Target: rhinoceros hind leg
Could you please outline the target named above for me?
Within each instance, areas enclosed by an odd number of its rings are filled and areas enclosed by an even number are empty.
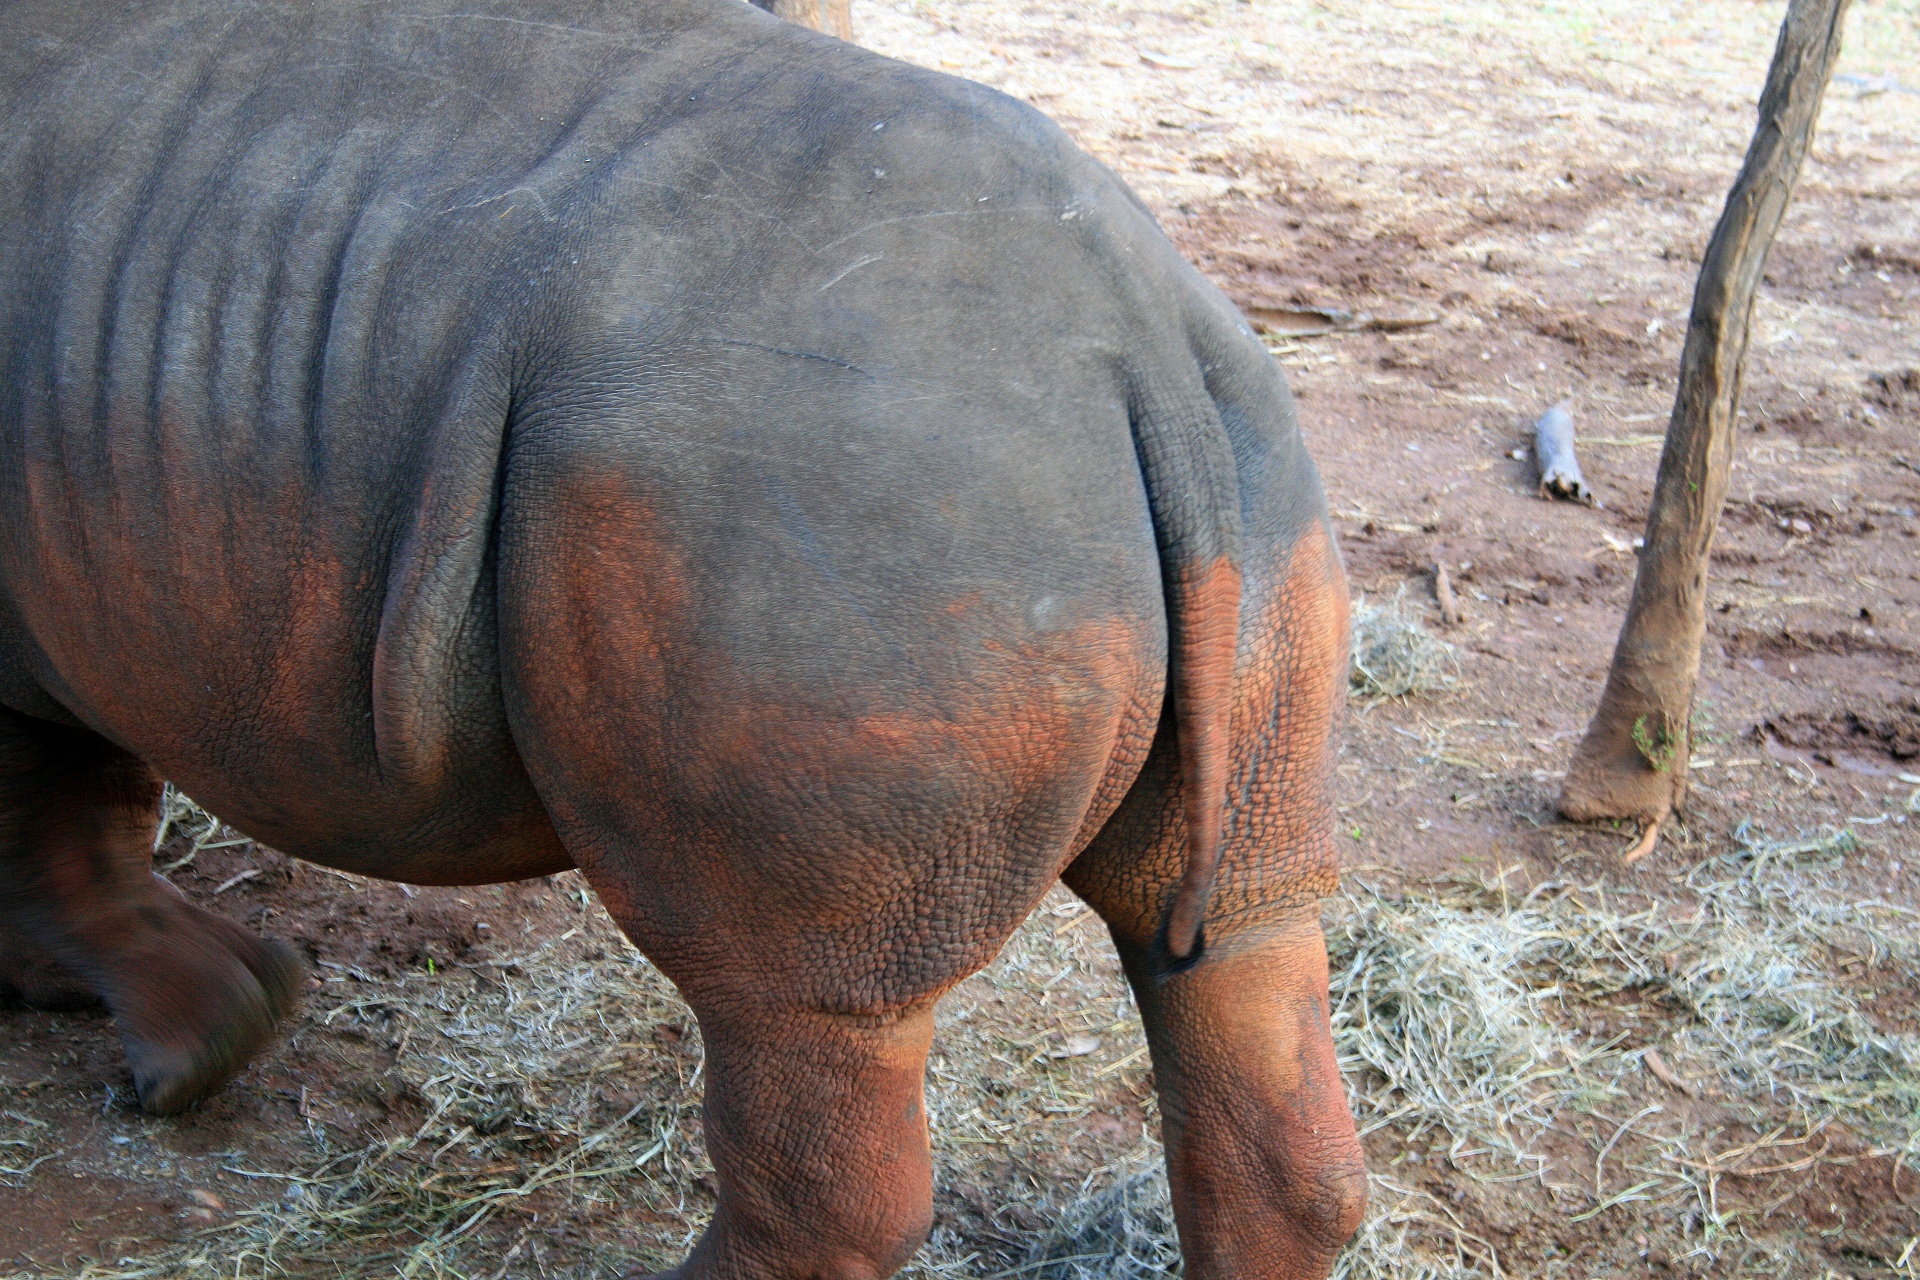
[[[934,1030],[930,1003],[895,1018],[848,1017],[811,1010],[754,1009],[750,1000],[729,999],[715,1005],[695,999],[706,1047],[708,1081],[703,1132],[717,1175],[719,1204],[707,1231],[683,1265],[651,1280],[882,1280],[907,1262],[923,1242],[932,1224],[932,1166],[923,1099],[925,1065]]]
[[[1151,951],[1117,941],[1147,1029],[1161,1111],[1170,1184],[1188,1277],[1198,1280],[1315,1280],[1328,1274],[1340,1249],[1359,1227],[1366,1202],[1366,1173],[1328,1028],[1327,963],[1317,912],[1301,911],[1292,922],[1274,922],[1258,937],[1223,941],[1193,969],[1164,978]]]
[[[1211,922],[1199,963],[1171,973],[1151,933],[1150,903],[1170,900],[1175,882],[1166,852],[1180,847],[1173,837],[1147,848],[1124,837],[1154,830],[1184,836],[1169,803],[1173,772],[1163,755],[1149,763],[1137,791],[1111,831],[1116,848],[1096,847],[1090,867],[1070,867],[1067,881],[1106,919],[1134,991],[1151,1050],[1173,1206],[1188,1280],[1322,1280],[1359,1224],[1366,1200],[1366,1174],[1331,1039],[1328,964],[1317,904],[1245,910],[1236,918]],[[1135,879],[1111,873],[1094,860],[1111,856],[1117,865],[1162,871]]]
[[[71,983],[44,984],[64,970],[106,1003],[117,1019],[143,1107],[158,1114],[181,1110],[211,1093],[237,1072],[271,1037],[276,1020],[292,1011],[302,984],[298,956],[281,944],[266,942],[188,902],[151,871],[151,845],[161,784],[147,765],[90,732],[0,711],[0,936],[24,961],[10,973],[41,976],[41,995],[70,993]]]

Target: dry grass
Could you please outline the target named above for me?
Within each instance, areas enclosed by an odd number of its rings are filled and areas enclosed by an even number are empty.
[[[1458,658],[1452,645],[1433,637],[1407,605],[1404,589],[1390,599],[1375,603],[1363,595],[1354,602],[1351,613],[1351,662],[1349,682],[1351,696],[1366,700],[1395,699],[1436,695],[1456,685],[1458,678]]]
[[[1859,842],[1846,831],[1770,842],[1743,828],[1731,848],[1700,863],[1669,902],[1599,885],[1542,884],[1522,897],[1474,880],[1390,892],[1356,883],[1330,915],[1338,1040],[1364,1130],[1393,1126],[1414,1159],[1439,1159],[1456,1174],[1485,1183],[1537,1177],[1576,1219],[1633,1203],[1635,1221],[1676,1223],[1699,1250],[1712,1254],[1739,1240],[1743,1222],[1719,1203],[1719,1182],[1730,1174],[1750,1175],[1772,1159],[1811,1168],[1809,1140],[1837,1121],[1887,1154],[1920,1155],[1920,1039],[1888,1028],[1868,1009],[1876,989],[1910,989],[1920,975],[1920,929],[1907,909],[1856,895],[1841,866]],[[1766,1138],[1741,1150],[1696,1129],[1650,1089],[1649,1051],[1685,1088],[1713,1099]],[[1584,1130],[1600,1139],[1576,1165],[1545,1136]],[[1591,1030],[1598,1014],[1613,1016],[1613,1033]]]
[[[56,1138],[47,1122],[10,1110],[0,1112],[0,1185],[13,1187],[24,1186],[40,1166],[58,1158],[58,1150],[48,1150]]]
[[[1372,1214],[1335,1273],[1342,1280],[1476,1280],[1512,1274],[1444,1190],[1536,1180],[1576,1220],[1613,1212],[1673,1234],[1704,1259],[1737,1257],[1749,1273],[1791,1275],[1806,1261],[1746,1241],[1747,1216],[1721,1203],[1721,1183],[1772,1162],[1821,1157],[1816,1137],[1837,1121],[1886,1152],[1920,1157],[1920,1042],[1884,1027],[1870,1008],[1872,989],[1920,982],[1920,932],[1909,910],[1854,894],[1847,864],[1861,846],[1849,830],[1772,841],[1746,825],[1660,899],[1599,884],[1542,883],[1523,895],[1471,877],[1400,887],[1354,880],[1327,911],[1337,1046],[1363,1133],[1391,1130],[1395,1157],[1375,1164]],[[342,1144],[309,1118],[305,1161],[235,1161],[230,1170],[272,1193],[179,1247],[74,1273],[81,1280],[173,1280],[204,1276],[450,1277],[585,1276],[669,1265],[701,1230],[713,1200],[696,1117],[702,1068],[697,1027],[671,987],[596,910],[573,932],[520,955],[502,950],[454,968],[387,978],[331,967],[295,1035],[309,1039],[344,1033],[397,1054],[377,1088],[405,1100],[413,1117],[372,1142]],[[1056,891],[991,968],[962,987],[944,1008],[929,1080],[940,1208],[934,1237],[905,1273],[912,1280],[1142,1280],[1178,1269],[1140,1029],[1101,930],[1079,903]],[[1739,1143],[1649,1098],[1649,1048],[1685,1088],[1713,1096],[1758,1138]],[[27,1179],[50,1137],[26,1115],[0,1112],[0,1178]],[[176,849],[233,837],[180,799],[172,802]],[[1133,1139],[1089,1141],[1089,1123],[1132,1115]]]
[[[228,1171],[272,1188],[272,1195],[178,1248],[136,1265],[95,1265],[78,1274],[91,1278],[285,1275],[470,1277],[516,1273],[539,1211],[548,1224],[590,1221],[607,1212],[656,1216],[668,1225],[650,1237],[629,1232],[596,1241],[595,1251],[607,1268],[667,1263],[677,1256],[711,1204],[697,1184],[709,1171],[696,1134],[700,1063],[697,1028],[669,984],[600,916],[585,936],[606,959],[583,961],[580,949],[549,944],[530,953],[381,981],[359,972],[329,972],[295,1036],[338,1030],[398,1049],[398,1059],[378,1087],[425,1113],[420,1122],[371,1145],[342,1148],[315,1120],[307,1121],[313,1159],[296,1167],[264,1168],[235,1164]]]
[[[1059,1213],[1057,1224],[1031,1248],[1025,1264],[1004,1274],[1021,1273],[1042,1280],[1148,1280],[1172,1272],[1180,1263],[1165,1175],[1157,1165],[1143,1160],[1138,1168],[1099,1179],[1089,1177]]]
[[[155,868],[165,876],[191,865],[205,849],[234,847],[251,843],[247,837],[229,829],[171,783],[166,783],[163,790],[160,821],[155,833],[153,848],[156,854],[178,840],[186,845],[185,851],[169,858]]]

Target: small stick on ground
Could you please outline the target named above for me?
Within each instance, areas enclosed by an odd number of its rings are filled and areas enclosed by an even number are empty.
[[[1542,498],[1567,498],[1595,506],[1594,496],[1581,471],[1574,448],[1574,428],[1569,410],[1570,402],[1562,402],[1549,409],[1534,424],[1534,451],[1540,470],[1539,492]]]
[[[1623,854],[1621,860],[1621,866],[1631,866],[1652,852],[1659,839],[1666,815],[1646,821],[1640,837],[1636,844]]]
[[[1665,1061],[1656,1049],[1649,1048],[1644,1052],[1643,1060],[1650,1072],[1665,1085],[1689,1097],[1695,1096],[1695,1091],[1691,1084],[1680,1077]]]
[[[1449,627],[1457,626],[1463,618],[1444,562],[1436,562],[1434,588],[1441,615],[1442,624]]]

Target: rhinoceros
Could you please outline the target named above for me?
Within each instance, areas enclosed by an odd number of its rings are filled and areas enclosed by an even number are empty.
[[[579,867],[627,935],[681,989],[703,1027],[718,1211],[676,1277],[872,1280],[898,1268],[928,1231],[932,1199],[923,1074],[940,995],[983,965],[1060,879],[1108,924],[1146,1021],[1188,1280],[1320,1277],[1358,1222],[1365,1179],[1332,1048],[1319,900],[1336,883],[1326,776],[1346,657],[1346,593],[1320,487],[1279,369],[1233,306],[1181,259],[1139,200],[1040,114],[980,85],[899,64],[729,0],[127,0],[0,3],[0,495],[0,954],[28,995],[78,983],[112,1009],[145,1107],[172,1113],[214,1091],[266,1043],[303,982],[296,955],[189,904],[150,871],[161,776],[273,848],[349,872],[442,886],[500,882]]]

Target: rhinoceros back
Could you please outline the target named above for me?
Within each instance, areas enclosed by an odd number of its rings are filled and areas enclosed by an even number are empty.
[[[564,468],[575,491],[655,494],[635,510],[674,514],[678,553],[701,570],[703,643],[745,679],[765,676],[835,715],[1002,678],[1006,651],[1067,626],[1123,625],[1146,650],[1165,643],[1154,519],[1135,459],[1141,369],[1179,404],[1166,423],[1213,422],[1210,361],[1272,370],[1231,310],[1184,265],[1130,194],[1037,114],[977,86],[904,67],[725,0],[531,4],[133,4],[93,22],[58,0],[0,8],[0,93],[15,129],[0,150],[0,420],[0,521],[0,703],[83,722],[153,762],[217,810],[288,851],[400,878],[457,880],[508,841],[534,850],[508,871],[564,865],[502,709],[497,553],[509,510]],[[1298,449],[1283,393],[1263,391],[1251,429],[1290,459]],[[591,532],[536,551],[532,572],[594,573]],[[1128,696],[1155,713],[1164,660]],[[1078,697],[1053,674],[1021,676]]]
[[[650,92],[630,70],[686,37],[694,18],[669,12],[595,33],[590,11],[572,33],[525,18],[527,5],[450,16],[427,5],[77,5],[28,2],[0,9],[0,92],[11,128],[0,157],[0,449],[14,462],[0,471],[0,698],[29,713],[73,716],[138,752],[262,835],[352,862],[356,840],[456,850],[494,830],[541,825],[499,710],[489,558],[500,458],[531,333],[566,302],[552,278],[589,227],[595,153],[608,154],[636,113],[606,99]]]

